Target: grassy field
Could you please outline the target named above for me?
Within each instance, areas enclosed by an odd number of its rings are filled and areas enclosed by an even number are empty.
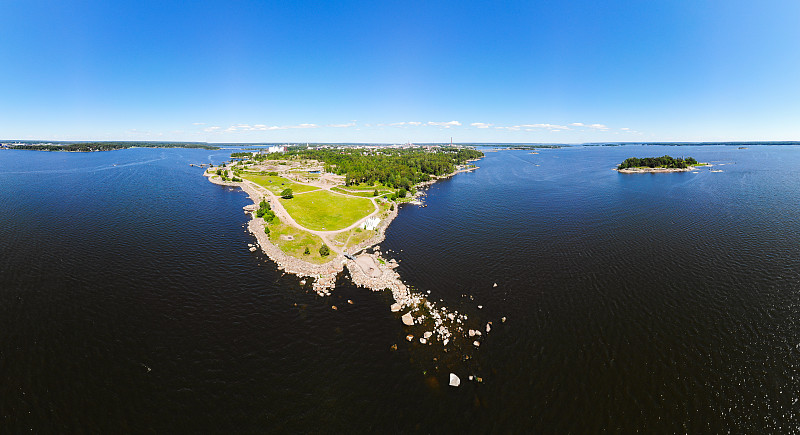
[[[317,236],[282,223],[276,218],[273,223],[269,224],[270,231],[269,238],[271,242],[279,247],[283,252],[294,257],[299,258],[312,263],[321,264],[330,260],[335,256],[335,252],[326,257],[321,257],[319,253],[319,249],[322,244],[322,240]],[[303,254],[307,246],[311,254]]]
[[[360,228],[354,228],[354,229],[337,234],[333,240],[339,242],[338,246],[344,249],[354,246],[366,240],[370,237],[375,235],[379,232],[372,230],[368,231]]]
[[[319,189],[320,188],[295,183],[285,178],[277,176],[250,174],[242,174],[242,178],[249,180],[266,188],[275,194],[280,194],[285,188],[291,188],[294,193],[306,192]]]
[[[367,197],[373,197],[374,189],[370,190],[348,190],[342,187],[338,186],[330,189],[333,191],[356,196]],[[379,189],[378,191],[380,196],[387,194],[391,194],[395,192],[389,190],[383,190]]]
[[[340,230],[354,223],[374,211],[374,207],[371,200],[344,196],[321,190],[300,195],[296,195],[292,200],[280,199],[283,205],[296,222],[305,227],[313,230],[324,231]]]

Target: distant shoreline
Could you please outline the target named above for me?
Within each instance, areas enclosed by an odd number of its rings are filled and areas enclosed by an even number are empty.
[[[698,166],[690,166],[686,168],[652,168],[646,167],[628,168],[622,169],[614,168],[614,170],[620,173],[630,174],[647,173],[663,173],[684,172],[688,172],[693,171],[698,169]],[[708,164],[703,164],[702,167],[710,167],[714,165]]]

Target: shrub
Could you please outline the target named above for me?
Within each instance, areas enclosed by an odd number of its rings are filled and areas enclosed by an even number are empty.
[[[306,255],[310,255],[310,251],[308,247],[306,246],[303,254]]]
[[[320,255],[324,257],[329,255],[330,254],[330,250],[328,246],[325,244],[323,244],[319,249],[319,251]]]
[[[391,203],[390,207],[390,211],[394,211],[395,208],[393,203],[392,205]]]
[[[378,191],[376,188],[373,193],[373,196],[378,196]]]
[[[288,188],[285,188],[281,193],[281,197],[284,199],[292,199],[293,197],[293,193],[292,189]]]
[[[266,234],[270,234],[270,230],[268,226],[266,224],[264,227],[264,230]]]
[[[397,196],[401,198],[405,198],[407,194],[407,192],[405,188],[402,188],[398,191]]]

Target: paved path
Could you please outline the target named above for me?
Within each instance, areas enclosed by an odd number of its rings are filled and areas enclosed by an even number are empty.
[[[280,200],[280,196],[273,193],[272,191],[249,180],[243,179],[242,183],[246,183],[257,192],[263,193],[269,199],[272,209],[283,223],[318,236],[322,239],[325,244],[338,254],[344,253],[335,243],[332,243],[333,238],[340,233],[348,231],[359,226],[367,219],[378,214],[381,211],[374,198],[369,198],[374,205],[374,211],[368,215],[363,217],[354,223],[343,229],[330,231],[318,231],[307,228],[297,223],[284,207]],[[293,180],[296,184],[319,187],[317,190],[327,190],[333,194],[349,197],[360,198],[366,198],[356,195],[350,195],[330,190],[332,186],[321,186],[310,184],[301,183]],[[298,195],[311,192],[311,191],[294,194]]]

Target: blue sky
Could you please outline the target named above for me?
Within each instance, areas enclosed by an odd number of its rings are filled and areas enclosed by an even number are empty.
[[[800,140],[800,1],[602,1],[452,2],[420,1],[254,2],[240,1],[150,2],[0,0],[0,139],[93,140],[174,140],[224,142],[449,142],[531,142],[777,140]]]

